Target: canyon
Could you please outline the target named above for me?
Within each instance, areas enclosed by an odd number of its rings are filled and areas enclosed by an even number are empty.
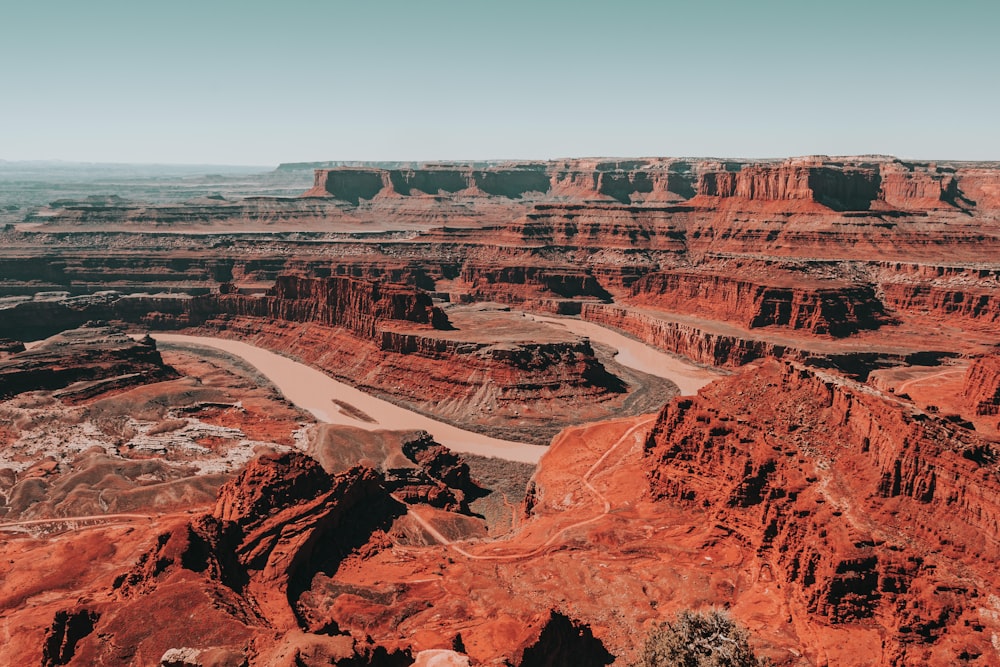
[[[758,160],[660,158],[321,165],[298,196],[223,196],[208,189],[184,201],[141,201],[125,190],[27,206],[0,226],[0,615],[5,633],[0,660],[9,664],[318,665],[631,665],[652,629],[682,610],[724,607],[749,632],[756,652],[779,665],[987,665],[999,662],[1000,609],[995,568],[1000,517],[1000,163],[920,162],[872,155]]]

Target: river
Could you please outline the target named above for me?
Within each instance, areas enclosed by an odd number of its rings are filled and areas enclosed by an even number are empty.
[[[241,358],[255,368],[279,389],[290,402],[314,415],[321,422],[351,426],[369,430],[426,430],[440,443],[455,451],[536,464],[548,447],[500,439],[462,429],[401,407],[334,379],[316,369],[264,349],[234,340],[202,336],[156,333],[151,336],[159,342],[214,348]],[[682,395],[693,395],[701,387],[719,376],[719,372],[689,363],[611,330],[589,322],[531,315],[536,320],[564,328],[575,334],[589,337],[592,341],[611,346],[618,350],[615,360],[620,364],[673,381],[680,389]],[[359,418],[358,411],[369,417],[372,421]],[[345,410],[338,402],[348,405]]]
[[[528,314],[527,316],[537,321],[564,328],[574,334],[588,337],[591,341],[612,347],[618,350],[613,360],[622,365],[652,375],[670,380],[677,385],[682,396],[696,395],[699,389],[723,375],[721,371],[700,366],[668,354],[639,341],[597,324],[580,320]]]
[[[280,390],[287,400],[312,414],[321,422],[351,426],[369,430],[389,429],[394,430],[426,430],[441,444],[455,451],[536,464],[548,447],[504,440],[469,431],[441,422],[370,395],[359,389],[333,379],[317,369],[258,347],[238,341],[211,337],[158,333],[152,333],[152,337],[159,342],[207,347],[223,351],[242,359],[254,367]],[[334,401],[340,401],[368,415],[373,421],[358,420]]]

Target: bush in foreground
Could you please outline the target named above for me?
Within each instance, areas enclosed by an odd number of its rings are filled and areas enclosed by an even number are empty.
[[[679,613],[674,620],[663,623],[652,630],[647,638],[641,659],[636,667],[769,667],[772,663],[768,660],[756,656],[749,642],[749,633],[735,622],[725,610],[711,609],[704,612],[685,610]]]

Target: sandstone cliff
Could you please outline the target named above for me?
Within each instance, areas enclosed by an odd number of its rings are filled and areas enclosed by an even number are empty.
[[[341,326],[365,337],[375,337],[382,321],[397,320],[426,325],[439,329],[449,328],[447,316],[432,304],[430,296],[418,289],[402,285],[388,285],[341,276],[326,278],[316,278],[280,275],[274,286],[262,297],[252,297],[235,294],[226,294],[204,299],[210,302],[200,308],[209,313],[262,317],[267,319],[317,323],[334,326]]]
[[[973,362],[966,374],[963,394],[965,399],[976,414],[981,415],[1000,415],[1000,355],[995,354],[982,357]]]
[[[611,161],[593,160],[571,160],[542,163],[513,162],[480,168],[467,165],[427,165],[417,168],[342,167],[316,170],[314,186],[305,197],[331,197],[357,206],[364,201],[416,196],[494,196],[509,199],[563,199],[616,201],[624,204],[689,201],[697,205],[716,205],[724,201],[750,207],[769,202],[784,202],[797,211],[858,211],[881,210],[920,211],[981,208],[988,211],[997,207],[1000,179],[995,172],[962,164],[912,163],[885,157],[833,158],[816,156],[782,161],[732,161],[655,158]]]
[[[631,302],[681,313],[689,313],[735,323],[746,328],[777,326],[836,336],[847,336],[861,329],[873,329],[888,321],[883,309],[870,286],[829,283],[818,283],[789,276],[772,284],[720,274],[684,272],[658,272],[648,274],[631,285]]]
[[[876,394],[864,386],[795,365],[766,362],[763,366],[708,387],[696,398],[674,402],[665,408],[645,445],[652,493],[664,502],[700,506],[727,531],[733,531],[755,549],[760,564],[788,594],[800,627],[874,622],[885,628],[883,656],[870,664],[938,664],[960,643],[988,645],[989,636],[970,634],[964,628],[983,622],[977,598],[998,556],[995,536],[1000,527],[1000,486],[997,482],[994,445],[963,429]]]
[[[176,373],[164,363],[152,339],[133,340],[120,329],[97,323],[64,332],[27,351],[23,349],[0,361],[0,399],[30,391],[58,389],[73,386],[64,394],[78,399],[86,398],[113,388],[119,388],[177,377]]]

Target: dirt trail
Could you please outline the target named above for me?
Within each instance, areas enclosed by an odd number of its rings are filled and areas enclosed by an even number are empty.
[[[598,459],[580,478],[583,483],[602,506],[602,511],[597,515],[561,528],[540,545],[527,551],[509,554],[483,555],[471,553],[455,542],[445,537],[429,522],[414,509],[408,508],[408,515],[418,522],[437,542],[466,557],[474,560],[499,561],[521,560],[534,557],[543,553],[567,532],[595,522],[601,519],[611,511],[611,503],[600,491],[591,484],[591,480],[610,455],[640,430],[648,427],[655,421],[656,417],[649,417],[633,425],[610,447]]]

